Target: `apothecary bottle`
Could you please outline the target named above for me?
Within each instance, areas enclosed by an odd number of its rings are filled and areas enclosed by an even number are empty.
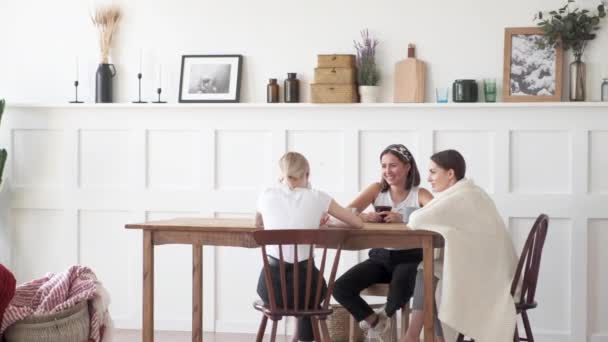
[[[299,102],[299,81],[296,77],[296,73],[288,73],[288,78],[284,82],[284,102],[289,103],[295,103]]]
[[[606,102],[608,102],[608,78],[604,78],[602,81],[601,90],[601,101]]]
[[[278,103],[279,101],[279,86],[277,82],[277,79],[273,78],[270,78],[267,87],[267,103]]]

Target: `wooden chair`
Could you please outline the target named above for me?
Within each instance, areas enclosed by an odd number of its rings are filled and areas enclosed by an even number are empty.
[[[361,293],[361,295],[374,296],[378,296],[387,297],[389,289],[389,284],[377,283],[365,289]],[[409,326],[410,307],[408,301],[401,309],[401,336],[404,336]],[[351,314],[349,321],[349,342],[356,342],[356,332],[357,322]],[[394,315],[392,318],[393,327],[391,328],[396,329],[395,324],[396,320]],[[394,336],[398,336],[395,333]]]
[[[520,282],[521,284],[520,298],[515,298],[516,302],[516,310],[521,316],[525,331],[525,337],[520,337],[516,325],[514,336],[514,342],[525,341],[535,342],[532,332],[528,316],[527,311],[537,307],[537,303],[534,299],[536,290],[543,247],[547,232],[549,219],[547,215],[541,213],[536,220],[528,236],[519,259],[519,260],[511,287],[511,294],[515,295]],[[463,334],[458,335],[457,342],[466,341]],[[471,339],[467,341],[475,341]]]
[[[277,323],[285,316],[304,317],[310,317],[312,322],[315,341],[330,341],[329,332],[325,319],[334,311],[329,305],[339,261],[342,245],[347,236],[347,231],[340,229],[287,229],[283,230],[262,230],[254,232],[254,238],[257,244],[261,246],[265,279],[268,291],[269,305],[265,305],[261,300],[254,303],[254,308],[263,313],[256,340],[259,342],[263,339],[268,319],[273,321],[271,337],[272,342],[276,340]],[[293,307],[289,307],[288,303],[286,274],[285,269],[286,263],[283,257],[283,248],[286,244],[294,247],[294,260],[298,260],[297,245],[310,245],[310,251],[306,265],[307,270],[306,275],[305,297],[303,305],[299,305],[300,292],[298,275],[298,262],[293,263]],[[266,248],[270,245],[278,245],[279,249],[280,294],[283,304],[281,308],[277,306],[277,289],[274,288]],[[325,293],[322,296],[323,276],[327,259],[327,248],[335,248],[336,252],[331,267],[331,272]],[[313,251],[315,247],[322,250],[322,255],[319,267],[319,276],[316,280],[316,290],[314,294],[311,293],[313,277],[314,258]],[[309,305],[313,299],[312,305]]]

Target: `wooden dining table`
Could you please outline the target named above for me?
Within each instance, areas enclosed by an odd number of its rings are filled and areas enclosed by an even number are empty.
[[[139,229],[143,231],[143,307],[142,340],[146,342],[154,342],[154,246],[166,244],[191,244],[193,249],[192,258],[193,267],[192,280],[192,342],[203,342],[203,269],[202,256],[203,246],[222,246],[252,248],[258,247],[253,238],[253,232],[257,229],[253,220],[239,219],[176,218],[167,220],[154,221],[125,225],[126,229]],[[433,282],[433,248],[442,248],[444,243],[442,236],[431,231],[413,230],[402,224],[366,223],[362,229],[346,228],[350,231],[342,249],[347,250],[358,250],[370,248],[423,248],[424,308],[424,342],[434,341],[433,318],[434,299]]]

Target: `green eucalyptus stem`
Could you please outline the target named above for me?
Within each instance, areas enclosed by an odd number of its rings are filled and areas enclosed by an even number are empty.
[[[566,51],[572,49],[574,57],[576,61],[581,61],[583,55],[586,47],[589,41],[595,39],[597,33],[594,33],[600,29],[599,22],[606,17],[606,9],[603,3],[597,6],[597,12],[593,13],[589,10],[569,7],[575,0],[568,0],[567,4],[559,9],[546,12],[538,12],[534,19],[545,34],[549,45],[561,47]]]
[[[4,149],[0,149],[0,186],[2,183],[2,178],[3,172],[6,162],[8,155],[7,151]]]

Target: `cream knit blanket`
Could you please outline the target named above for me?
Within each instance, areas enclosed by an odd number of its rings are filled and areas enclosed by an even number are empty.
[[[409,220],[409,226],[414,229],[423,229],[433,231],[443,235],[445,242],[442,277],[441,302],[438,312],[440,321],[445,324],[479,342],[512,342],[516,320],[514,301],[510,293],[510,289],[517,262],[517,258],[512,241],[492,199],[479,187],[470,180],[463,179],[439,194],[424,207],[414,212]]]

